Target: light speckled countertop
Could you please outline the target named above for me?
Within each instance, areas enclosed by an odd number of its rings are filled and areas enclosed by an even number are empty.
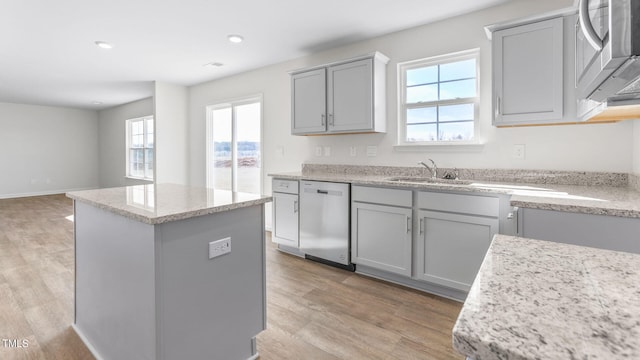
[[[511,183],[505,182],[504,176],[499,182],[482,180],[474,181],[469,180],[470,184],[462,184],[444,183],[418,183],[389,181],[394,176],[390,174],[343,174],[331,172],[288,172],[268,174],[274,178],[297,180],[309,180],[350,183],[356,185],[371,185],[404,188],[416,190],[454,191],[463,192],[479,192],[511,195],[511,205],[526,208],[625,217],[640,218],[640,191],[628,186],[613,186],[604,181],[596,185],[578,185],[545,183],[531,184],[517,182]]]
[[[453,346],[459,352],[476,360],[499,359],[523,360],[530,359],[640,359],[640,255],[501,235],[496,234],[453,329]]]
[[[157,224],[174,221],[261,204],[272,201],[272,197],[253,194],[211,189],[173,184],[152,184],[148,185],[141,185],[70,192],[66,195],[76,201],[87,203],[99,208],[148,224]]]

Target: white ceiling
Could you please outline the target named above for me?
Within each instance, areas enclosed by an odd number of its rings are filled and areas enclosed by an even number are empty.
[[[0,102],[6,102],[92,109],[101,109],[151,96],[153,80],[188,86],[271,64],[307,55],[319,51],[423,24],[502,3],[510,0],[334,0],[314,1],[292,0],[51,0],[3,0],[0,13]],[[233,44],[227,41],[227,34],[242,34],[246,40],[240,44]],[[114,49],[106,50],[96,47],[94,41],[104,41],[114,44]],[[202,66],[211,62],[219,62],[225,65],[218,68]]]

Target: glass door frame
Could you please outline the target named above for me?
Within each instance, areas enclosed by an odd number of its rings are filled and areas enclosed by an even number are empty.
[[[214,177],[211,165],[215,158],[214,152],[213,121],[213,111],[227,107],[231,107],[231,141],[232,145],[231,158],[232,165],[231,170],[231,183],[232,191],[236,192],[237,188],[238,166],[237,162],[238,158],[237,147],[237,128],[236,107],[249,104],[256,103],[260,103],[260,147],[259,145],[260,157],[259,161],[260,175],[259,181],[261,195],[264,191],[263,141],[264,136],[263,116],[264,110],[262,93],[256,95],[219,101],[212,105],[206,106],[206,137],[205,141],[206,147],[206,164],[205,168],[206,174],[206,188],[214,188]]]

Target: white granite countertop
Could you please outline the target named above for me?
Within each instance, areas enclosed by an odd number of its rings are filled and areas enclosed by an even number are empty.
[[[356,185],[371,185],[423,190],[494,193],[511,195],[511,205],[526,208],[625,217],[640,218],[640,192],[630,187],[622,186],[596,185],[591,186],[587,185],[534,184],[463,180],[466,183],[447,183],[445,179],[438,183],[419,183],[391,181],[392,175],[343,174],[329,173],[315,173],[305,174],[301,172],[288,172],[268,174],[274,178],[297,180],[309,180],[350,183]]]
[[[244,193],[172,184],[152,184],[148,185],[141,185],[70,192],[66,196],[77,201],[84,202],[105,210],[148,224],[157,224],[174,221],[261,204],[272,201],[272,197],[255,194]]]
[[[496,234],[453,329],[453,346],[459,352],[476,360],[499,359],[640,359],[640,255],[501,235]]]

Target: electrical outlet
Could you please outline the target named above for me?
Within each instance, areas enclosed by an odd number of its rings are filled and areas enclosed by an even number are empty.
[[[523,144],[515,144],[514,146],[513,144],[512,154],[512,158],[517,159],[525,159],[525,145]]]
[[[209,260],[214,258],[225,254],[230,253],[231,249],[230,244],[231,240],[230,236],[226,238],[210,242],[209,243]]]
[[[357,156],[357,150],[356,146],[351,146],[350,149],[350,156],[353,157]]]
[[[323,150],[321,146],[316,146],[315,151],[315,155],[318,157],[322,156],[322,150]]]
[[[329,157],[331,154],[331,147],[329,146],[325,146],[324,149],[324,155],[325,157]]]

